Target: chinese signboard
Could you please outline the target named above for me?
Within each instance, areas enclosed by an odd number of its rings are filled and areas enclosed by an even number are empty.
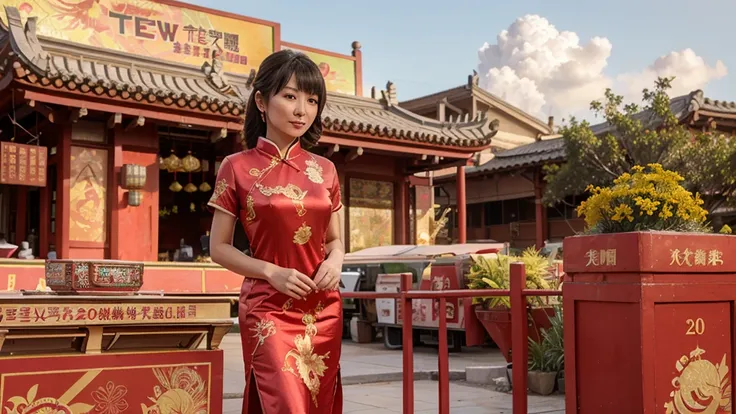
[[[6,304],[0,305],[0,325],[6,327],[64,325],[101,325],[139,323],[184,323],[210,320],[220,318],[224,315],[229,315],[229,304],[182,304],[160,303],[125,304],[102,304],[98,303],[90,304],[81,304],[77,303],[67,304],[60,303],[48,304],[36,304]]]
[[[329,91],[353,95],[356,95],[356,61],[350,57],[339,57],[339,56],[311,51],[293,44],[282,44],[281,50],[289,49],[301,52],[306,55],[318,65],[324,78],[327,89]]]
[[[42,187],[46,186],[47,164],[47,147],[19,144],[12,142],[2,142],[0,145],[0,183]]]
[[[144,0],[106,0],[71,2],[60,0],[5,0],[4,5],[18,7],[22,18],[37,17],[38,35],[158,59],[199,66],[218,55],[224,63],[224,70],[228,72],[246,74],[252,69],[257,69],[263,59],[274,51],[275,24],[216,12],[207,12]]]
[[[222,354],[210,351],[193,351],[189,352],[173,351],[159,352],[105,353],[99,355],[89,355],[17,357],[0,359],[0,409],[4,413],[94,413],[101,414],[144,413],[222,413]]]

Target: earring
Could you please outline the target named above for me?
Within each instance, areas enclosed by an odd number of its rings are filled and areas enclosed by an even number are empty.
[[[262,112],[260,113],[262,121],[265,122],[265,117],[264,112]]]

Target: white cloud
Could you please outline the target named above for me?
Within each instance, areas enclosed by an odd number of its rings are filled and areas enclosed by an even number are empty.
[[[650,65],[641,72],[622,74],[617,77],[617,81],[624,88],[624,92],[638,100],[644,88],[651,88],[655,80],[659,77],[666,77],[675,76],[670,92],[671,96],[679,96],[704,87],[708,82],[722,78],[727,75],[728,71],[724,63],[718,59],[714,67],[709,66],[702,57],[698,56],[692,49],[688,48],[678,52],[672,52],[658,58]]]
[[[540,118],[552,115],[566,118],[569,114],[588,115],[588,107],[592,100],[601,98],[605,89],[609,87],[631,99],[641,99],[641,88],[651,87],[657,76],[677,76],[671,94],[681,94],[703,87],[710,81],[727,75],[726,66],[720,60],[712,68],[690,48],[660,57],[651,65],[640,72],[619,75],[614,78],[604,73],[612,50],[612,43],[606,37],[595,37],[583,44],[575,32],[560,31],[545,18],[537,15],[527,15],[518,19],[498,35],[494,44],[485,43],[478,51],[480,83],[481,87]]]

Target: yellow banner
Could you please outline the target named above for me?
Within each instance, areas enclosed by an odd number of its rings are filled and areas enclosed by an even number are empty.
[[[0,304],[0,327],[10,327],[62,325],[102,325],[138,323],[142,324],[153,323],[195,323],[199,321],[230,320],[230,308],[229,303],[197,303],[193,304],[173,303],[101,303],[77,304],[50,303],[46,304]]]
[[[356,95],[356,65],[355,60],[345,57],[339,57],[313,51],[290,44],[290,45],[282,45],[282,49],[292,49],[304,53],[319,66],[325,81],[327,90],[329,91],[353,95]]]
[[[24,21],[29,17],[37,17],[38,35],[143,56],[198,66],[212,59],[215,53],[222,58],[225,72],[248,74],[252,68],[257,70],[261,62],[274,51],[275,24],[255,21],[246,18],[230,17],[223,14],[208,13],[188,8],[171,6],[153,1],[133,0],[4,0],[4,5],[18,8]],[[2,20],[7,22],[3,13]]]

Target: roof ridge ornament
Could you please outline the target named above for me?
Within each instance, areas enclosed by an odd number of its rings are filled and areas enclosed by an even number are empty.
[[[219,56],[222,52],[222,48],[216,44],[217,50],[213,51],[212,62],[205,61],[202,65],[201,69],[205,76],[208,83],[215,88],[224,94],[229,95],[237,95],[233,87],[229,83],[224,72],[224,65]]]
[[[473,70],[471,75],[468,75],[468,81],[467,88],[472,90],[473,86],[479,86],[479,76],[477,71]]]
[[[395,85],[392,81],[388,81],[386,85],[386,90],[381,91],[382,97],[383,97],[382,101],[388,106],[394,106],[398,105],[397,91]]]

